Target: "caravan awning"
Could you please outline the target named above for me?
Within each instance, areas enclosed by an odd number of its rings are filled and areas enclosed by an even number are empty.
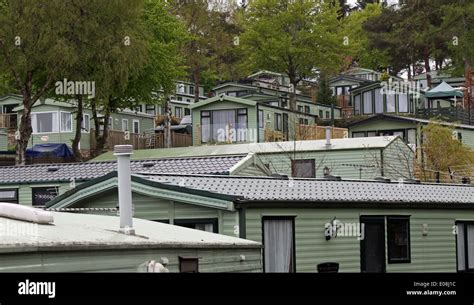
[[[459,90],[454,89],[454,88],[445,82],[443,80],[443,82],[434,88],[429,90],[425,92],[425,97],[429,99],[442,98],[449,98],[458,97],[462,98],[463,96],[463,92]]]

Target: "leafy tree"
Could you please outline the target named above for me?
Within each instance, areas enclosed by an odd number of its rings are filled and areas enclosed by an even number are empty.
[[[242,50],[245,59],[243,64],[249,72],[260,69],[264,69],[287,74],[294,89],[302,79],[313,77],[317,74],[318,70],[328,74],[338,71],[343,64],[344,59],[343,54],[344,48],[340,22],[338,18],[339,3],[331,3],[327,1],[292,1],[258,0],[250,3],[246,10],[244,32],[241,37]],[[296,93],[293,89],[290,95],[290,108],[296,109]]]
[[[317,102],[323,104],[335,104],[336,102],[335,95],[334,97],[331,88],[329,87],[328,80],[326,75],[321,75],[319,79],[319,83],[317,97]]]
[[[425,160],[423,166],[425,177],[432,177],[435,172],[451,172],[451,169],[458,167],[464,168],[470,166],[474,163],[474,155],[471,149],[463,145],[462,142],[453,138],[454,129],[450,127],[444,126],[434,122],[423,128],[423,140],[422,149]]]
[[[101,19],[104,25],[113,20],[115,24],[104,40],[95,60],[103,64],[94,73],[99,83],[99,90],[96,101],[92,105],[93,114],[95,125],[97,152],[101,151],[107,141],[108,133],[108,120],[111,113],[126,108],[133,109],[141,103],[155,104],[162,102],[174,89],[174,83],[177,78],[182,75],[183,67],[178,50],[186,35],[181,25],[176,18],[169,13],[167,4],[159,0],[146,0],[143,7],[143,1],[135,1],[135,5],[130,9],[130,2],[120,2],[115,9],[114,14],[110,14],[111,20]],[[157,99],[156,93],[159,89],[163,92],[162,100]],[[97,114],[100,110],[105,115],[100,119]],[[166,104],[167,116],[169,118],[169,107]],[[100,133],[100,124],[104,124]],[[130,44],[125,43],[129,38]],[[169,128],[169,119],[166,124]]]
[[[366,4],[363,9],[352,10],[348,16],[344,20],[343,24],[344,28],[344,32],[347,38],[349,61],[346,63],[351,64],[355,62],[360,66],[376,70],[380,70],[387,67],[390,61],[389,51],[381,48],[374,48],[370,46],[369,33],[365,29],[364,24],[373,18],[377,18],[382,12],[382,6],[379,4]]]
[[[68,26],[75,17],[70,9],[71,1],[56,0],[44,1],[24,1],[0,0],[0,70],[7,74],[7,79],[12,81],[13,89],[22,95],[23,113],[20,120],[19,131],[20,136],[17,145],[16,164],[24,164],[27,145],[32,133],[31,116],[31,109],[34,103],[50,88],[57,76],[74,65],[77,59]]]

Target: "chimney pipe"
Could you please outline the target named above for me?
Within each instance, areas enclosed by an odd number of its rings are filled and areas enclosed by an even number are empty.
[[[331,137],[332,127],[328,126],[325,127],[326,144],[326,148],[331,148]]]
[[[133,145],[116,145],[114,148],[114,155],[117,156],[118,185],[119,210],[120,218],[120,232],[129,235],[135,235],[135,231],[133,228],[133,223],[132,219],[133,215],[132,203],[131,180],[130,157],[133,153]]]

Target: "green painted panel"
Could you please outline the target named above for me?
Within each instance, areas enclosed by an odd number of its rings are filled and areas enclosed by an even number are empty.
[[[247,239],[258,241],[262,241],[262,216],[295,216],[296,256],[296,268],[298,272],[316,272],[317,264],[325,262],[340,262],[340,272],[360,272],[360,242],[355,236],[348,237],[342,236],[326,241],[324,234],[324,225],[335,217],[343,223],[358,223],[361,215],[410,215],[411,263],[387,264],[387,272],[456,272],[456,255],[455,236],[453,232],[453,227],[457,219],[467,219],[474,220],[474,210],[427,210],[393,209],[389,210],[373,209],[247,209],[246,219]],[[428,232],[426,236],[422,235],[423,224],[428,224]]]
[[[179,272],[179,256],[199,257],[199,272],[261,272],[261,249],[165,249],[134,249],[79,251],[69,251],[65,252],[59,251],[50,252],[16,253],[1,255],[0,264],[0,272],[130,272],[145,271],[145,264],[152,259],[158,262],[165,257],[170,261],[167,267],[170,272]],[[240,255],[245,255],[245,260],[240,260]]]
[[[415,123],[407,122],[399,122],[387,120],[377,120],[377,121],[361,124],[351,127],[349,127],[350,134],[352,134],[352,132],[369,131],[391,130],[400,129],[409,129],[416,128],[416,124]]]
[[[282,151],[282,153],[276,154],[269,154],[259,153],[259,160],[264,164],[268,164],[271,172],[291,176],[292,172],[291,160],[315,159],[316,178],[323,178],[323,171],[326,166],[330,169],[332,175],[340,176],[346,179],[358,179],[361,177],[364,179],[369,179],[380,176],[380,149],[363,149],[361,150],[340,150],[327,152],[323,151],[305,152]]]
[[[383,175],[391,179],[409,178],[413,178],[414,174],[414,167],[415,163],[414,161],[415,155],[413,151],[399,138],[398,138],[383,150],[383,156],[384,164],[383,162],[384,171]]]

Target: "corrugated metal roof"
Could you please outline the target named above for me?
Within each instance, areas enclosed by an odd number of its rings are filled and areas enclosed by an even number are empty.
[[[50,181],[71,181],[72,178],[77,181],[88,180],[99,177],[116,170],[116,161],[109,161],[107,162],[69,163],[65,164],[44,164],[20,166],[10,166],[0,167],[0,184],[20,183]],[[178,173],[185,174],[227,174],[227,172],[247,155],[222,156],[198,157],[192,158],[178,158],[158,159],[142,161],[132,161],[131,166],[132,172]]]
[[[2,237],[0,241],[0,252],[5,251],[11,252],[36,251],[48,248],[53,248],[61,250],[83,248],[108,248],[119,249],[139,247],[173,247],[182,248],[191,247],[195,248],[218,247],[260,247],[259,243],[243,239],[217,234],[156,222],[133,218],[133,224],[136,235],[132,236],[119,233],[119,217],[115,216],[89,215],[57,212],[52,212],[54,219],[53,225],[40,225],[17,220],[0,217],[0,227],[5,228],[19,228],[15,230],[2,232]]]
[[[308,151],[354,149],[381,148],[387,147],[396,137],[394,136],[383,136],[381,137],[371,137],[357,138],[335,139],[330,140],[332,144],[330,149],[326,148],[326,140],[312,140],[296,141],[274,142],[236,144],[216,145],[208,145],[177,148],[140,150],[134,151],[133,159],[138,159],[142,160],[152,158],[177,157],[208,156],[252,153],[284,153],[291,152],[295,150],[299,152]],[[91,161],[97,161],[116,160],[112,152],[107,152]]]
[[[185,175],[153,175],[141,177],[156,182],[165,183],[182,187],[208,191],[221,194],[237,196],[245,200],[260,201],[297,201],[320,202],[347,202],[404,203],[474,203],[474,187],[463,185],[424,184],[395,182],[387,183],[372,181],[361,181],[353,180],[333,181],[322,179],[287,179],[264,177],[207,176]]]

